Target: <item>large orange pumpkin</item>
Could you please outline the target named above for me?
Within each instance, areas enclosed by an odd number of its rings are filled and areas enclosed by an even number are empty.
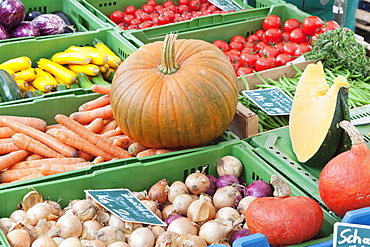
[[[119,67],[113,80],[110,97],[114,116],[121,130],[127,135],[144,146],[156,148],[185,148],[203,145],[219,137],[229,126],[235,114],[238,99],[237,95],[237,79],[233,67],[224,54],[215,46],[202,40],[182,39],[176,40],[177,35],[171,34],[166,36],[165,40],[146,44],[131,54]]]

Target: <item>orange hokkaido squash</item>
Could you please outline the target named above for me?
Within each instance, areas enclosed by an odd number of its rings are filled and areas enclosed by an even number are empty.
[[[158,148],[186,148],[199,146],[207,143],[222,135],[229,126],[235,114],[238,100],[237,81],[234,69],[224,54],[216,47],[210,43],[200,40],[182,39],[176,40],[176,34],[168,34],[164,41],[158,41],[144,45],[127,57],[117,70],[113,79],[110,96],[113,113],[118,125],[124,133],[132,139],[147,147]]]

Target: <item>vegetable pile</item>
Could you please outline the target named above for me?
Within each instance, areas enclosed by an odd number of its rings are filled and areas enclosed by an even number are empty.
[[[134,191],[134,195],[149,209],[165,222],[166,226],[151,225],[124,221],[102,207],[90,198],[71,200],[64,209],[57,201],[45,200],[35,189],[25,195],[21,204],[22,208],[14,211],[9,217],[0,219],[0,227],[12,247],[21,246],[64,246],[131,247],[192,246],[203,247],[214,244],[225,244],[230,247],[236,239],[256,233],[256,226],[255,217],[262,217],[261,224],[265,224],[265,229],[270,232],[266,235],[271,244],[280,243],[284,245],[296,244],[314,237],[321,228],[323,218],[320,206],[312,199],[301,196],[289,196],[290,190],[276,174],[271,177],[271,182],[276,189],[274,193],[270,183],[258,179],[247,186],[241,175],[243,165],[237,157],[228,155],[221,158],[217,163],[217,176],[207,175],[202,171],[197,171],[188,175],[183,181],[177,180],[170,183],[165,178],[158,181],[150,187],[148,191]],[[283,222],[291,217],[295,220],[288,238],[282,237],[285,233],[287,226]],[[276,218],[281,214],[290,214],[283,221]],[[267,209],[261,216],[252,212]],[[286,194],[277,193],[278,188]],[[270,201],[274,201],[274,206],[268,205]],[[252,211],[247,209],[258,206]],[[303,219],[298,221],[294,217]],[[17,245],[20,241],[24,245]],[[275,229],[270,230],[269,225]],[[275,240],[280,238],[279,243]]]

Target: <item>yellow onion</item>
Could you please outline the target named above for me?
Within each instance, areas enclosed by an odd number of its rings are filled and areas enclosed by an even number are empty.
[[[52,220],[57,218],[57,216],[53,215],[52,214],[52,208],[50,205],[50,204],[43,202],[35,204],[32,208],[29,208],[26,213],[26,221],[32,225],[36,225],[37,224],[39,220],[44,219],[48,220]]]
[[[151,187],[148,192],[148,198],[151,200],[155,201],[160,205],[166,202],[167,200],[167,191],[168,183],[164,178],[153,185]]]
[[[246,210],[252,201],[256,199],[258,197],[252,196],[244,196],[246,197],[242,198],[238,204],[237,209],[240,214],[245,215]]]
[[[171,203],[173,203],[173,200],[179,195],[184,194],[188,194],[189,192],[189,191],[185,183],[181,181],[176,181],[172,183],[171,186],[168,187],[168,201]]]
[[[162,220],[166,220],[168,217],[174,213],[173,210],[174,212],[173,208],[173,204],[170,204],[168,205],[162,209]]]
[[[116,242],[109,245],[106,247],[130,247],[126,242],[120,241],[118,242]]]
[[[60,245],[58,246],[61,247],[82,247],[82,245],[81,241],[77,238],[73,237],[69,237],[69,238],[64,239]]]
[[[16,223],[13,219],[9,218],[0,218],[0,230],[2,230],[5,236],[9,231],[10,231],[16,228],[17,225],[17,221]],[[19,227],[19,226],[17,227],[18,229]]]
[[[96,234],[96,235],[95,239],[103,241],[106,245],[108,245],[118,241],[126,241],[126,238],[124,232],[114,227],[106,226],[97,231]]]
[[[81,235],[82,231],[82,223],[78,217],[74,215],[70,214],[65,214],[59,218],[57,222],[57,226],[60,230],[60,232],[59,236],[65,239],[71,237],[77,237],[77,238]]]
[[[35,231],[38,237],[42,236],[55,237],[59,236],[60,232],[60,230],[57,226],[57,222],[55,221],[48,221],[45,219],[41,219],[38,223],[34,228]]]
[[[220,208],[229,206],[235,208],[238,204],[242,198],[242,197],[238,189],[232,186],[225,186],[217,189],[213,197],[213,203],[217,211],[218,210],[221,209]]]
[[[53,237],[53,239],[58,245],[58,247],[60,243],[61,245],[61,241],[62,243],[64,239],[59,237]]]
[[[82,239],[89,240],[93,240],[96,233],[99,230],[103,227],[97,220],[87,220],[83,222],[83,227],[82,232],[80,238]]]
[[[150,200],[145,200],[145,199],[140,201],[149,209],[153,212],[157,212],[156,211],[158,208],[158,206],[156,202],[152,200],[148,199]]]
[[[186,178],[185,181],[185,183],[191,193],[197,195],[207,192],[210,186],[210,182],[209,179],[206,175],[202,173],[199,170],[194,173],[189,174]]]
[[[50,205],[52,210],[52,214],[59,217],[61,213],[61,208],[60,204],[54,201],[48,200],[47,200],[44,202]]]
[[[174,199],[173,206],[173,212],[186,216],[189,205],[194,201],[194,199],[191,195],[187,194],[181,194]]]
[[[148,194],[146,190],[142,190],[144,191],[134,191],[132,192],[134,195],[135,196],[140,200],[146,199],[150,199],[148,198]]]
[[[167,230],[168,231],[170,231],[178,233],[179,235],[184,234],[190,234],[197,235],[198,233],[198,228],[197,224],[190,220],[189,218],[185,217],[181,217],[174,220],[168,225]]]
[[[99,240],[81,240],[82,246],[83,247],[106,247],[105,243],[103,241]]]
[[[231,234],[233,229],[232,222],[228,221],[224,221],[219,219],[215,219],[204,223],[200,228],[199,231],[199,236],[203,238],[209,245],[216,243],[224,242],[225,240],[229,239],[230,235]]]
[[[26,212],[23,210],[16,210],[12,212],[9,218],[13,220],[16,223],[23,221],[26,219]],[[1,225],[1,222],[0,224]],[[1,229],[1,226],[0,227]]]
[[[193,221],[194,222],[198,223],[202,223],[206,221],[211,220],[215,218],[216,212],[215,208],[213,205],[211,200],[207,197],[206,197],[202,194],[201,194],[198,199],[193,201],[189,206],[187,212],[187,217]]]
[[[11,231],[6,235],[7,240],[12,247],[30,247],[31,245],[31,238],[27,231],[23,229],[15,229]]]
[[[166,231],[164,227],[157,225],[152,225],[154,226],[150,226],[152,232],[153,232],[155,239],[156,240],[160,234],[161,236],[161,234]]]
[[[239,177],[243,169],[243,165],[239,159],[233,156],[223,156],[219,161],[217,165],[217,172],[219,176],[225,175],[225,174],[229,175],[233,175],[237,177]]]
[[[180,236],[178,233],[169,231],[167,231],[158,236],[158,237],[156,241],[155,247],[178,247],[178,245],[176,243],[176,239]]]
[[[229,207],[225,207],[221,208],[217,211],[216,216],[217,219],[221,219],[233,222],[239,219],[241,215],[239,213],[235,208]]]
[[[73,212],[81,221],[90,220],[95,216],[97,210],[94,205],[90,200],[84,199],[82,200],[78,200],[72,203],[72,207]]]
[[[153,247],[155,243],[155,237],[152,231],[149,227],[142,227],[134,230],[131,234],[128,240],[128,242],[129,246],[148,247]]]
[[[43,202],[43,198],[42,198],[41,194],[40,194],[35,190],[28,192],[23,198],[22,203],[22,207],[26,212],[35,205],[39,203]]]
[[[188,234],[181,234],[176,240],[176,244],[181,247],[206,247],[208,246],[205,240],[202,238],[196,235]]]
[[[38,238],[32,243],[31,247],[58,247],[58,245],[51,237],[47,236],[42,236]]]

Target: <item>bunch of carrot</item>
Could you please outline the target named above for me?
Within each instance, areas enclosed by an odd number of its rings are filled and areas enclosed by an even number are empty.
[[[122,132],[118,126],[112,112],[109,95],[110,91],[110,86],[93,85],[90,90],[103,95],[80,106],[78,110],[68,116],[58,114],[54,117],[58,124],[48,125],[43,119],[31,117],[0,116],[0,184],[22,181],[62,172],[85,168],[97,163],[117,159],[122,159],[132,157],[142,157],[169,152],[172,150],[148,148],[136,142]]]

